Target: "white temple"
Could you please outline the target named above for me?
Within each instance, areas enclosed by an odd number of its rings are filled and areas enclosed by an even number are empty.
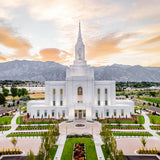
[[[66,74],[66,81],[45,81],[45,101],[29,101],[27,105],[27,112],[30,116],[30,118],[54,118],[59,119],[63,117],[64,119],[73,120],[83,119],[88,120],[96,119],[98,117],[101,119],[113,117],[114,118],[123,118],[130,117],[134,112],[134,102],[129,100],[115,100],[115,81],[94,81],[94,71],[92,67],[88,65],[85,59],[85,47],[82,40],[80,22],[79,25],[79,30],[77,42],[75,46],[75,59],[73,64],[67,69]]]

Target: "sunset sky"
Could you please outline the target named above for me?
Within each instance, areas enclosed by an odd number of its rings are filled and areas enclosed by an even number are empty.
[[[83,40],[86,48],[86,58],[89,64],[93,66],[110,65],[117,63],[120,64],[131,65],[154,66],[160,66],[160,0],[0,0],[0,62],[12,61],[17,59],[20,60],[24,59],[28,60],[51,61],[67,65],[71,65],[74,58],[74,47],[77,39],[78,29],[78,23],[81,19],[81,27]]]

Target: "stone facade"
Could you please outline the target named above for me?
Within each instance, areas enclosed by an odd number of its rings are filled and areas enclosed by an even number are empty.
[[[85,59],[85,47],[82,40],[81,33],[81,28],[79,23],[79,32],[77,42],[75,48],[75,59],[73,64],[67,69],[66,74],[66,81],[45,81],[45,101],[32,101],[28,102],[27,107],[27,113],[29,113],[31,118],[54,118],[58,119],[63,117],[63,118],[71,120],[79,119],[83,119],[90,120],[95,119],[98,117],[101,119],[115,117],[122,117],[122,118],[126,117],[130,117],[134,112],[134,102],[129,100],[116,100],[115,95],[115,81],[94,81],[94,72],[92,67],[88,65]]]

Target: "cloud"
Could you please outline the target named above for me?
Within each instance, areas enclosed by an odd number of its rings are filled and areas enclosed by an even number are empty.
[[[124,49],[120,47],[120,45],[121,41],[122,41],[129,38],[130,37],[134,35],[135,34],[126,34],[110,33],[112,34],[108,34],[104,37],[100,39],[96,39],[96,40],[93,45],[89,46],[87,46],[87,53],[86,58],[89,60],[98,59],[96,58],[101,57],[103,60],[104,56],[106,58],[114,54],[118,54],[122,52],[123,52]]]
[[[14,58],[19,58],[28,56],[28,52],[32,47],[30,43],[25,39],[19,36],[16,35],[18,34],[11,29],[11,28],[4,26],[0,26],[0,44],[4,46],[15,50],[14,54],[13,52]]]
[[[49,61],[54,61],[58,63],[65,64],[67,64],[72,55],[69,53],[63,50],[58,49],[54,48],[48,48],[41,50],[39,53],[39,58],[35,58],[36,60]]]
[[[1,55],[0,56],[0,61],[7,61],[7,58]]]

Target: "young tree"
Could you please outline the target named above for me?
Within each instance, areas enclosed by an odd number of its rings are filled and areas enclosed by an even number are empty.
[[[19,98],[22,96],[22,89],[17,89],[17,94]]]
[[[5,102],[6,100],[4,95],[0,93],[0,105],[5,104]]]
[[[11,140],[12,145],[13,143],[14,149],[17,143],[17,140],[13,137]]]
[[[5,88],[4,87],[2,91],[4,96],[7,97],[9,93],[9,90]]]
[[[37,160],[50,160],[51,158],[51,154],[54,147],[56,141],[57,141],[59,134],[59,126],[57,122],[55,125],[51,126],[49,126],[48,132],[45,132],[42,138],[42,141],[41,146],[39,152],[37,156]]]
[[[26,88],[22,88],[21,91],[22,96],[27,95],[28,95],[28,92]]]
[[[30,149],[30,151],[27,155],[26,160],[35,160],[35,158],[34,154]]]
[[[145,148],[147,142],[145,138],[143,136],[141,139],[141,142]]]

